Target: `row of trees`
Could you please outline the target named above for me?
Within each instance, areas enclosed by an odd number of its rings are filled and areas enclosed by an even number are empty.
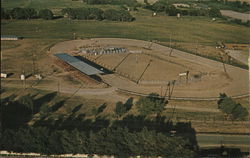
[[[135,104],[138,111],[141,116],[145,116],[149,115],[154,114],[160,115],[161,113],[165,108],[165,106],[167,103],[164,99],[160,98],[159,94],[153,93],[152,93],[145,97],[140,97],[140,98]],[[116,105],[115,112],[118,117],[120,117],[126,113],[132,108],[133,104],[133,98],[129,98],[125,103],[123,103],[120,101],[116,103]]]
[[[235,0],[237,1],[221,0],[212,0],[208,1],[203,1],[199,2],[201,3],[208,6],[208,7],[213,8],[215,7],[219,9],[234,10],[234,11],[243,12],[243,13],[249,11],[250,11],[250,4],[248,2],[244,1],[239,1]]]
[[[13,95],[5,98],[1,98],[2,107],[1,112],[1,117],[2,129],[0,135],[0,149],[4,150],[20,152],[35,152],[49,154],[82,153],[89,154],[100,154],[115,155],[119,157],[133,156],[138,155],[152,156],[185,157],[194,157],[198,148],[194,130],[191,126],[191,123],[178,123],[174,125],[172,122],[166,121],[165,117],[158,116],[154,119],[148,119],[144,116],[137,116],[129,115],[120,120],[111,121],[97,116],[94,120],[86,119],[84,114],[77,115],[77,111],[79,111],[83,105],[81,104],[75,107],[70,115],[64,116],[61,115],[57,120],[49,116],[65,104],[63,99],[50,106],[47,105],[57,96],[57,93],[50,93],[38,98],[34,95],[26,95],[18,98]],[[117,114],[123,114],[131,109],[133,105],[133,98],[129,98],[125,103],[119,103],[121,107],[124,111],[117,110]],[[97,115],[103,112],[107,105],[103,104],[96,109],[94,114]],[[33,125],[29,126],[28,124],[32,119],[34,115],[40,116],[40,119],[35,121]],[[172,130],[176,131],[176,135],[170,135]]]
[[[121,5],[134,6],[138,5],[138,2],[135,0],[83,0],[88,4],[106,4],[117,5]]]
[[[139,132],[131,132],[126,128],[104,128],[97,132],[86,132],[75,130],[71,131],[63,130],[50,130],[45,127],[28,127],[26,128],[21,128],[17,130],[13,130],[9,129],[4,131],[1,136],[0,143],[0,149],[4,150],[20,152],[32,152],[48,154],[59,154],[76,153],[89,154],[110,155],[114,155],[120,157],[125,157],[141,155],[150,156],[160,156],[178,158],[194,158],[197,152],[193,150],[189,141],[177,136],[173,137],[154,131],[149,130],[146,128]]]
[[[218,109],[219,109],[226,115],[227,119],[236,120],[242,120],[246,119],[246,118],[249,114],[247,109],[240,104],[235,102],[232,98],[228,97],[225,93],[221,94],[220,95],[220,100],[218,102]]]
[[[96,8],[66,8],[61,11],[64,16],[66,16],[71,19],[88,20],[94,19],[95,20],[103,20],[105,19],[113,21],[132,21],[136,19],[127,11],[125,10],[120,10],[110,9],[103,11],[102,9]]]
[[[157,1],[157,2],[152,5],[151,5],[147,3],[146,8],[151,10],[155,12],[165,12],[167,15],[172,16],[176,16],[179,12],[181,15],[198,16],[204,16],[217,17],[221,17],[221,14],[219,9],[215,8],[210,9],[192,8],[187,9],[181,8],[182,9],[177,8],[171,4],[170,4],[165,1]]]
[[[127,11],[123,9],[120,10],[110,9],[103,11],[102,9],[96,8],[66,8],[61,10],[62,14],[65,16],[69,17],[70,19],[89,20],[105,20],[103,19],[114,21],[132,21],[136,19]],[[51,10],[47,9],[43,9],[39,11],[39,12],[32,8],[14,8],[10,10],[6,10],[3,8],[1,8],[1,19],[27,19],[27,20],[31,19],[40,18],[44,19],[49,20],[54,18],[53,12]]]
[[[1,19],[25,19],[29,20],[30,19],[38,18],[47,19],[45,20],[53,19],[53,12],[51,10],[47,9],[43,9],[39,11],[37,11],[33,8],[14,8],[10,10],[6,10],[3,8],[1,8]]]

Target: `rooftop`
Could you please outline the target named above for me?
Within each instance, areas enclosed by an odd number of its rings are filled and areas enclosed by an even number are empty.
[[[72,66],[85,74],[90,75],[99,74],[104,73],[104,72],[88,64],[83,61],[80,60],[75,57],[69,55],[65,53],[60,53],[58,54],[54,54],[55,56]]]

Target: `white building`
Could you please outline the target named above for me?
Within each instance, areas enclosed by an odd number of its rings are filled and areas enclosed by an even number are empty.
[[[7,35],[3,35],[3,37],[1,34],[1,40],[18,40],[20,38],[17,36],[12,36],[8,35],[7,37]]]

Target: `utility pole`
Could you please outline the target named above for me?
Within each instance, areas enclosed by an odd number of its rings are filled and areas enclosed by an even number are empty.
[[[223,65],[224,71],[226,73],[227,73],[224,61],[222,56],[220,57]]]
[[[172,48],[172,35],[170,35],[170,48]]]
[[[150,65],[152,61],[151,58],[149,62],[147,65],[141,75],[137,81],[137,85],[138,84],[140,80],[146,71],[147,69]]]
[[[170,35],[170,50],[171,48],[169,55],[170,57],[171,55],[173,50],[172,45],[172,35]]]
[[[188,83],[189,71],[187,71],[186,74],[186,85]]]
[[[0,69],[2,73],[3,67],[2,61],[3,59],[2,51],[0,51],[1,55],[0,58],[1,56],[1,60],[0,67],[1,65]]]
[[[161,89],[160,93],[161,91],[160,95],[162,98],[162,86],[160,86],[160,91]]]
[[[60,81],[58,79],[58,96],[60,93]]]
[[[171,91],[169,95],[169,101],[171,97],[173,92],[174,87],[176,80],[173,80],[172,83],[172,87]]]
[[[198,39],[196,43],[196,48],[195,53],[197,56],[198,50]]]
[[[35,66],[35,62],[34,53],[32,49],[32,57],[33,71],[33,75],[37,74],[36,73]]]

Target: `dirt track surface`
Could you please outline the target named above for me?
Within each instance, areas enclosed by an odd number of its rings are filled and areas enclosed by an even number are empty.
[[[174,87],[173,96],[180,97],[218,97],[220,93],[226,93],[231,96],[249,93],[249,75],[248,70],[243,69],[229,65],[226,65],[226,69],[227,73],[223,72],[224,71],[222,63],[198,56],[187,53],[177,50],[173,50],[172,56],[169,56],[170,48],[154,43],[153,44],[150,51],[143,49],[148,46],[150,42],[130,39],[106,38],[97,38],[94,39],[67,41],[59,43],[50,49],[51,54],[64,52],[69,53],[76,52],[81,46],[85,45],[116,46],[125,47],[132,51],[141,51],[148,54],[153,55],[152,58],[153,62],[151,67],[147,71],[143,80],[147,82],[147,78],[153,80],[159,78],[167,78],[163,81],[168,81],[172,80],[174,76],[177,81],[179,80],[178,75],[179,73],[187,70],[191,70],[190,74],[193,75],[198,72],[206,74],[202,77],[200,81],[191,81],[187,84],[184,82],[180,82]],[[110,74],[101,76],[104,81],[108,83],[113,87],[147,94],[152,92],[156,92],[160,94],[164,94],[166,87],[165,82],[158,84],[137,84],[134,82],[117,74]],[[132,73],[127,75],[135,74],[135,68],[130,64],[133,64],[132,60],[124,61],[123,66],[119,67],[121,72]],[[112,63],[122,59],[120,56],[125,56],[123,55],[100,59],[100,61],[105,63],[112,67]],[[163,68],[157,64],[166,62],[165,63],[169,65],[167,68],[170,70],[177,70],[175,71],[169,71],[168,73],[169,78],[162,76],[163,73],[156,73],[159,72],[164,72],[165,68]],[[145,63],[141,65],[145,68]],[[177,63],[171,65],[170,63]]]

